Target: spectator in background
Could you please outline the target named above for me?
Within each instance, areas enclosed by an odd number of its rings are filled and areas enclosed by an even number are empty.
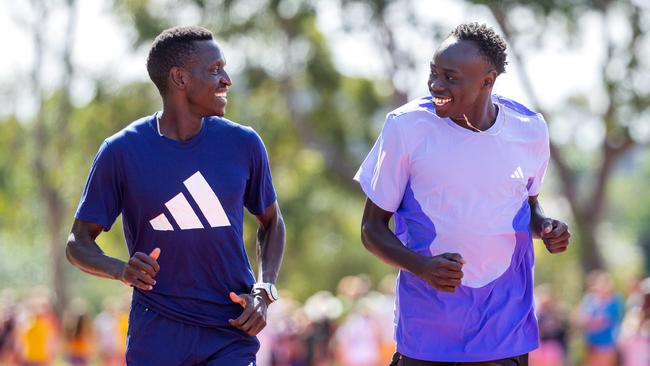
[[[374,366],[378,365],[380,353],[381,337],[380,330],[375,318],[373,316],[372,306],[370,298],[364,298],[359,300],[338,328],[335,334],[334,342],[336,347],[336,358],[340,365],[355,366]]]
[[[19,327],[20,357],[22,366],[46,366],[52,363],[56,355],[56,351],[58,344],[58,322],[50,303],[46,289],[39,287],[34,289],[26,302],[27,308],[27,312]]]
[[[15,332],[16,334],[16,305],[13,290],[5,289],[0,294],[0,365],[11,366],[16,365],[17,361]]]
[[[627,312],[621,327],[621,333],[619,339],[619,345],[621,356],[621,366],[629,366],[650,365],[650,278],[647,278],[639,284],[637,295],[640,302],[631,306]]]
[[[623,311],[623,301],[614,291],[613,281],[607,272],[592,272],[588,277],[588,289],[582,300],[578,311],[577,324],[584,333],[587,350],[585,361],[585,366],[615,366],[617,361],[616,338],[618,333]]]
[[[121,365],[119,353],[120,347],[120,336],[118,328],[118,306],[115,299],[109,298],[104,300],[102,310],[95,318],[93,323],[97,349],[100,361],[103,366],[117,366]]]
[[[376,301],[374,314],[379,324],[380,338],[380,360],[381,365],[386,365],[390,363],[392,356],[396,352],[396,347],[394,335],[394,326],[393,321],[395,310],[395,294],[396,274],[392,273],[382,278],[378,285],[379,297]]]
[[[63,325],[65,345],[66,358],[70,365],[75,366],[85,366],[89,364],[91,356],[93,340],[92,333],[92,325],[85,301],[81,299],[74,299],[64,317]]]
[[[307,299],[304,305],[304,309],[308,322],[305,327],[303,335],[306,349],[306,364],[312,366],[328,366],[332,364],[333,356],[331,346],[336,327],[336,321],[341,315],[343,310],[343,306],[340,300],[327,291],[319,291]]]
[[[530,357],[529,361],[531,366],[564,366],[566,358],[567,342],[566,340],[568,323],[563,310],[559,307],[550,285],[546,284],[542,284],[535,289],[536,307],[536,311],[538,320],[540,337],[540,347],[536,350],[530,353]]]
[[[264,338],[259,338],[263,346],[258,353],[258,366],[307,366],[307,350],[302,335],[305,334],[308,327],[308,320],[304,311],[300,304],[295,300],[291,294],[287,292],[283,292],[280,299],[275,306],[271,308],[268,314],[268,322],[271,327],[267,326],[261,334]],[[260,356],[266,347],[270,348],[270,359],[266,360]]]

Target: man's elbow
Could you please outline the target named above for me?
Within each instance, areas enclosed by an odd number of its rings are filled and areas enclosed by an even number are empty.
[[[77,266],[76,251],[77,242],[74,233],[70,233],[66,246],[66,258],[70,264],[74,265],[72,266]]]
[[[361,229],[361,241],[365,248],[370,251],[373,247],[372,242],[373,225],[371,223],[367,222],[362,222]]]

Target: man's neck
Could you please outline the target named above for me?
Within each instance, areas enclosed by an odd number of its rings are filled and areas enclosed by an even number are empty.
[[[178,141],[187,141],[191,139],[201,131],[202,125],[202,118],[191,113],[187,110],[179,110],[171,108],[163,108],[163,112],[158,121],[160,133],[166,137]]]
[[[451,119],[457,124],[472,131],[481,132],[488,130],[495,122],[498,112],[498,107],[488,99],[488,102],[466,114],[462,116]]]

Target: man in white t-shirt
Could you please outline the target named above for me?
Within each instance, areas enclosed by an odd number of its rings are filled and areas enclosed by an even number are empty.
[[[538,346],[538,331],[533,305],[533,236],[541,238],[551,254],[566,250],[570,235],[566,224],[545,216],[537,200],[549,158],[549,143],[547,127],[542,116],[511,100],[491,93],[496,77],[504,72],[506,63],[505,41],[486,25],[471,23],[456,27],[434,54],[428,84],[431,95],[414,100],[388,114],[380,136],[355,177],[368,197],[362,222],[362,240],[367,249],[386,262],[400,269],[397,285],[396,324],[397,351],[393,365],[527,365],[527,354]],[[389,221],[395,215],[395,230],[390,230]]]

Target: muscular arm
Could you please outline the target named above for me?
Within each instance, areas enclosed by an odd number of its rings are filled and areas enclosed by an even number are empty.
[[[367,199],[362,221],[361,234],[361,239],[365,247],[371,252],[389,265],[411,272],[439,290],[447,292],[454,292],[456,287],[460,285],[460,281],[462,277],[462,265],[464,261],[460,255],[455,253],[446,253],[432,257],[422,256],[406,248],[389,228],[389,221],[393,214],[380,208],[369,199]]]
[[[361,235],[361,239],[366,249],[386,263],[394,267],[414,273],[419,272],[420,268],[425,265],[426,258],[406,248],[390,229],[389,222],[394,213],[382,209],[367,198],[362,220]]]
[[[285,227],[278,203],[274,203],[266,208],[262,215],[255,215],[260,224],[257,234],[257,252],[259,267],[258,281],[270,283],[276,282],[283,256],[285,241]],[[230,293],[230,300],[242,306],[244,312],[236,319],[229,319],[229,324],[253,336],[257,335],[266,325],[266,317],[267,309],[271,301],[266,292],[257,290],[250,294],[240,294]]]
[[[274,283],[276,282],[283,256],[285,243],[285,225],[277,201],[264,210],[262,215],[256,216],[260,224],[257,233],[257,253],[259,265],[258,281]]]
[[[140,252],[135,253],[127,262],[106,255],[95,241],[104,228],[100,225],[75,219],[66,247],[66,256],[70,263],[84,272],[100,277],[119,280],[126,284],[138,287],[144,290],[151,290],[155,283],[153,279],[160,268],[156,260],[157,254],[150,256]]]
[[[67,258],[72,265],[87,273],[104,278],[119,279],[125,263],[119,259],[107,256],[98,245],[95,240],[103,230],[102,225],[79,220],[75,220],[67,242],[66,253]]]

